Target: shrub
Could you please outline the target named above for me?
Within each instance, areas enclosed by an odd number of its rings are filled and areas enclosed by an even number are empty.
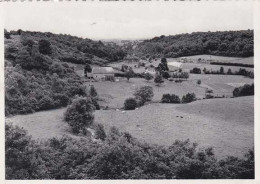
[[[45,40],[43,39],[39,41],[39,52],[46,55],[50,55],[52,52],[51,43],[47,40]]]
[[[171,103],[171,95],[169,94],[163,94],[161,101],[163,103]]]
[[[233,96],[236,97],[243,96],[247,96],[254,95],[254,84],[248,85],[250,84],[245,84],[245,85],[234,89],[233,92]]]
[[[160,83],[161,84],[164,82],[162,76],[160,75],[156,75],[154,81],[158,87],[159,85],[160,87]]]
[[[92,85],[90,88],[90,96],[93,97],[97,97],[98,95],[96,90],[94,86]]]
[[[93,113],[95,109],[92,99],[88,97],[75,97],[77,98],[73,99],[72,104],[68,106],[68,107],[64,115],[64,118],[67,123],[71,126],[73,133],[81,133],[86,134],[86,127],[90,126],[93,123],[94,117]]]
[[[201,84],[201,80],[197,80],[197,84],[200,85]]]
[[[153,79],[153,75],[148,72],[144,74],[144,78],[148,81],[151,81],[149,80]]]
[[[201,69],[196,67],[194,68],[191,70],[190,69],[190,73],[199,74],[201,74]]]
[[[130,78],[134,77],[134,73],[132,69],[130,69],[125,73],[125,77],[127,78],[128,82]]]
[[[154,96],[153,89],[151,86],[143,86],[136,90],[134,94],[135,98],[140,98],[143,102],[144,103],[148,101],[151,101],[153,96]]]
[[[95,129],[95,133],[96,137],[94,138],[98,139],[105,140],[107,136],[106,135],[104,128],[104,126],[103,125],[98,123],[97,125],[96,123]]]
[[[178,96],[174,94],[170,95],[171,94],[163,94],[161,101],[163,103],[177,103],[177,104],[181,102],[181,101],[179,97],[180,96]]]
[[[164,71],[162,71],[162,76],[165,80],[166,79],[170,78],[170,74],[168,72]]]
[[[133,110],[137,107],[137,103],[136,99],[132,98],[129,98],[125,100],[124,105],[124,109],[127,110]]]
[[[182,103],[189,103],[196,100],[196,97],[194,93],[189,93],[185,95],[182,97]]]

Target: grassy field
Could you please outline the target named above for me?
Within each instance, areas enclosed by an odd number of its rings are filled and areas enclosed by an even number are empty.
[[[223,96],[230,97],[235,87],[253,83],[253,79],[251,79],[241,76],[219,75],[202,75],[190,74],[190,78],[188,80],[181,83],[176,83],[173,81],[164,80],[166,81],[158,88],[153,81],[148,82],[144,79],[140,78],[133,78],[128,82],[125,78],[121,78],[119,82],[110,82],[106,81],[98,82],[92,82],[97,91],[99,95],[103,100],[101,103],[102,106],[108,106],[114,108],[122,108],[124,103],[125,99],[133,96],[135,89],[145,85],[152,86],[154,90],[154,96],[153,101],[156,102],[160,101],[163,94],[168,93],[179,95],[181,97],[186,94],[194,92],[198,98],[204,98],[206,88],[213,90],[215,96]],[[201,79],[201,85],[197,85],[197,80]],[[87,86],[91,83],[86,83]]]
[[[227,155],[242,156],[247,150],[253,146],[254,141],[253,137],[254,127],[254,120],[253,97],[243,97],[239,98],[220,99],[202,100],[187,104],[162,104],[156,103],[144,106],[138,109],[132,111],[100,110],[95,112],[95,122],[103,124],[107,130],[112,126],[116,126],[122,131],[128,131],[135,137],[142,141],[154,144],[166,145],[170,145],[177,139],[182,140],[189,139],[200,144],[201,147],[208,147],[213,146],[218,157],[222,157]],[[64,134],[73,136],[70,132],[68,125],[63,120],[63,114],[66,109],[62,109],[47,111],[26,115],[22,115],[6,118],[8,122],[24,127],[34,139],[45,139],[53,137],[58,137]]]

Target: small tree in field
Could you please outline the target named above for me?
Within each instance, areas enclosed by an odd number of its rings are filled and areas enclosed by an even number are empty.
[[[151,81],[149,80],[153,79],[153,75],[147,72],[147,73],[144,74],[144,78],[148,81]]]
[[[71,126],[73,133],[81,133],[86,134],[86,127],[90,126],[93,122],[94,121],[94,117],[93,113],[95,109],[91,98],[87,97],[76,97],[72,102],[72,104],[68,106],[68,107],[64,115],[64,118],[67,123]]]
[[[134,75],[134,73],[132,69],[129,69],[125,74],[125,76],[129,82],[129,79],[133,77]]]
[[[144,103],[148,101],[151,101],[152,97],[154,96],[153,89],[151,86],[144,86],[140,88],[135,91],[134,95],[136,98],[137,99],[142,99],[140,100]]]
[[[182,103],[189,103],[196,100],[196,95],[193,93],[189,93],[185,95],[184,95],[182,99]]]
[[[164,82],[162,76],[160,75],[156,75],[154,81],[158,87]]]
[[[197,80],[197,84],[200,85],[201,84],[201,80],[199,80],[201,79]]]
[[[97,124],[95,127],[96,133],[95,131],[96,136],[96,140],[97,139],[105,140],[106,136],[105,129],[104,131],[104,126],[101,124]]]
[[[94,86],[91,86],[90,91],[90,96],[93,97],[97,97],[98,94],[97,93],[96,88],[95,90]]]
[[[127,110],[133,110],[137,107],[137,103],[136,99],[132,98],[129,98],[125,100],[124,105],[124,109]]]
[[[220,67],[220,73],[223,74],[224,74],[224,68],[222,67]]]

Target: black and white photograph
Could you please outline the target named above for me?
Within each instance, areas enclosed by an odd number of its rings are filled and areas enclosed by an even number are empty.
[[[255,87],[255,55],[255,29],[254,8],[260,4],[255,1],[207,1],[183,2],[179,1],[137,2],[67,2],[28,2],[18,3],[6,2],[2,4],[2,46],[4,55],[1,59],[3,82],[3,114],[4,174],[5,180],[164,180],[243,179],[255,180],[257,176],[255,168],[255,134],[256,130]]]

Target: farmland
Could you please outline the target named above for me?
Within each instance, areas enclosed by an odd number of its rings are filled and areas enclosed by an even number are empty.
[[[229,155],[237,156],[241,157],[247,150],[253,146],[254,142],[254,137],[252,133],[254,130],[254,120],[253,97],[243,97],[239,98],[202,100],[188,104],[170,105],[172,104],[160,104],[156,103],[148,105],[132,111],[128,111],[124,112],[115,110],[100,110],[95,112],[95,121],[104,125],[107,131],[112,125],[117,127],[123,131],[127,131],[140,140],[150,143],[168,146],[177,139],[182,140],[189,139],[198,143],[202,147],[214,147],[215,153],[218,157],[223,157]],[[58,136],[67,135],[71,135],[68,125],[63,120],[63,114],[65,109],[59,109],[35,113],[28,115],[21,115],[8,118],[8,122],[12,122],[16,125],[24,127],[35,139],[45,139]]]

